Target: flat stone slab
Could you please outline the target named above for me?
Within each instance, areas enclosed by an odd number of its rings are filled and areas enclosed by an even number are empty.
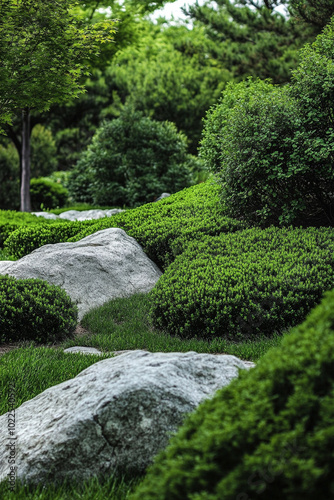
[[[186,414],[194,410],[204,399],[209,398],[220,388],[227,385],[238,376],[239,369],[245,369],[245,364],[235,356],[223,355],[199,354],[194,352],[180,353],[151,353],[144,351],[133,351],[95,363],[74,378],[48,389],[15,410],[15,437],[9,434],[8,413],[0,417],[0,482],[9,474],[10,443],[15,451],[16,478],[29,483],[61,483],[66,479],[83,481],[95,476],[117,473],[143,473],[156,454],[167,445],[169,437],[181,425]]]

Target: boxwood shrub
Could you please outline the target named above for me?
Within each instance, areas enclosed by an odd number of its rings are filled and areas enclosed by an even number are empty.
[[[249,372],[242,370],[236,380],[200,405],[196,411],[187,417],[183,425],[171,440],[166,450],[160,453],[130,500],[281,500],[326,500],[334,496],[334,461],[333,457],[334,435],[334,341],[334,291],[326,293],[322,302],[311,312],[303,323],[286,334],[280,346],[269,351]]]
[[[222,233],[236,231],[247,227],[245,223],[240,222],[225,216],[225,209],[219,197],[219,188],[217,184],[209,181],[187,188],[175,194],[156,203],[150,203],[115,216],[111,220],[105,219],[98,222],[94,227],[85,229],[70,240],[75,241],[95,231],[109,227],[119,227],[126,231],[129,235],[137,240],[147,254],[161,269],[165,270],[174,260],[179,251],[180,245],[174,246],[175,240],[184,242],[181,248],[185,248],[189,241],[200,235],[216,236]]]
[[[32,214],[25,212],[18,212],[10,210],[0,210],[0,247],[2,247],[4,242],[12,232],[21,227],[25,227],[37,224],[39,225],[44,224],[49,222],[42,218]]]
[[[331,288],[333,284],[334,268],[334,230],[327,228],[314,229],[286,228],[271,227],[266,229],[253,228],[213,237],[204,236],[188,244],[187,248],[179,255],[167,270],[150,293],[152,319],[156,327],[185,338],[196,337],[206,338],[223,337],[233,340],[240,338],[253,338],[261,334],[270,335],[275,332],[280,333],[287,328],[295,325],[305,318],[310,309],[320,301],[323,292]],[[173,241],[173,248],[183,244],[181,239]]]
[[[75,221],[58,223],[58,221],[45,224],[37,224],[33,226],[20,227],[11,233],[5,241],[3,246],[9,254],[18,259],[30,253],[34,250],[44,245],[68,241],[70,237],[76,234],[88,225],[92,226],[96,221]]]
[[[24,340],[33,340],[37,342],[46,342],[63,339],[74,332],[77,322],[78,309],[64,290],[59,287],[38,279],[17,279],[13,277],[0,275],[0,342],[12,342]]]
[[[50,225],[41,229],[35,228],[28,228],[17,231],[6,240],[5,245],[9,252],[19,258],[44,244],[68,241],[77,241],[97,231],[111,227],[118,227],[124,230],[141,244],[148,256],[160,267],[165,270],[173,260],[178,250],[172,246],[173,240],[183,237],[183,247],[197,235],[207,234],[214,236],[226,232],[235,231],[247,227],[244,223],[224,216],[224,207],[220,201],[218,191],[218,186],[209,182],[203,183],[183,190],[156,203],[150,203],[134,209],[106,218],[96,221],[92,221],[64,224],[61,228]]]

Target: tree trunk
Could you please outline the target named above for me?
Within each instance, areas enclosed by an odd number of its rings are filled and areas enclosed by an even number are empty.
[[[30,189],[30,112],[29,108],[27,108],[22,110],[22,166],[21,189],[21,198],[20,211],[27,212],[31,212]]]

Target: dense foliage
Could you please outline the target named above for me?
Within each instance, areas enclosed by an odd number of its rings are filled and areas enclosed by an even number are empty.
[[[19,228],[25,230],[32,226],[39,225],[45,226],[54,221],[47,220],[32,214],[24,212],[18,212],[10,210],[0,210],[0,248],[3,246],[4,242],[9,236],[12,233]],[[63,220],[59,220],[60,224],[64,222]]]
[[[187,338],[195,337],[208,338],[221,337],[233,340],[251,338],[264,334],[269,336],[275,332],[280,333],[303,320],[313,306],[319,302],[324,291],[331,288],[334,275],[334,233],[332,229],[322,228],[299,229],[270,227],[264,230],[253,228],[215,237],[197,234],[192,242],[185,244],[182,236],[172,243],[172,248],[181,248],[181,253],[169,267],[151,292],[152,315],[155,326],[172,334]]]
[[[334,190],[334,162],[333,103],[334,91],[333,81],[334,69],[334,19],[313,44],[305,47],[300,54],[300,65],[293,75],[292,84],[282,88],[265,82],[249,80],[235,85],[229,85],[220,102],[210,110],[207,116],[201,153],[207,164],[219,176],[222,187],[222,194],[229,216],[244,219],[253,224],[265,225],[274,224],[333,224]]]
[[[213,398],[206,401],[187,419],[165,451],[161,452],[142,483],[130,498],[134,500],[191,500],[246,500],[255,499],[270,500],[283,498],[287,500],[326,500],[332,497],[334,489],[333,476],[333,431],[334,407],[333,402],[334,380],[334,343],[334,291],[326,294],[321,304],[312,311],[304,322],[285,336],[280,347],[271,350],[260,360],[254,369],[240,373],[238,378],[227,387],[217,392]]]
[[[35,178],[31,179],[30,184],[31,205],[33,210],[39,211],[41,208],[46,209],[50,209],[63,207],[66,203],[68,198],[68,191],[59,183],[53,181],[49,179],[41,177],[42,178]]]
[[[244,223],[225,217],[223,208],[219,202],[218,185],[207,182],[183,190],[156,203],[150,203],[137,208],[96,221],[74,222],[59,224],[50,224],[39,227],[23,228],[16,231],[9,236],[5,243],[5,247],[9,253],[18,258],[45,244],[69,241],[76,241],[97,231],[112,227],[118,227],[124,230],[141,244],[147,254],[159,267],[166,269],[181,249],[173,247],[174,240],[181,237],[185,243],[201,235],[208,235],[215,236],[225,232],[231,232],[245,228]]]
[[[34,250],[46,244],[52,244],[66,241],[70,238],[75,235],[85,227],[94,225],[96,221],[83,221],[79,222],[75,221],[69,222],[63,219],[53,220],[46,220],[41,217],[39,218],[40,223],[28,226],[22,225],[9,226],[5,228],[9,233],[4,243],[4,247],[10,255],[18,259],[30,253]]]
[[[73,170],[68,185],[70,194],[76,202],[84,202],[99,205],[125,205],[133,207],[153,200],[163,192],[174,193],[192,184],[192,170],[199,166],[195,158],[187,154],[187,144],[185,136],[177,131],[175,125],[169,122],[159,122],[143,116],[127,107],[119,118],[106,123],[98,129],[89,147],[83,154],[77,165]]]
[[[39,343],[58,340],[65,338],[74,332],[77,322],[78,307],[73,303],[66,292],[59,287],[37,279],[16,279],[12,277],[0,275],[0,305],[1,309],[0,326],[0,342],[13,342],[21,340],[33,340]]]
[[[5,147],[0,145],[0,207],[4,210],[14,210],[19,208],[19,194],[20,190],[19,175],[19,165],[18,165],[16,152],[12,144],[9,144]]]
[[[213,2],[194,3],[188,7],[187,12],[192,20],[205,27],[207,36],[211,42],[210,49],[210,57],[224,67],[229,68],[235,79],[239,81],[248,76],[258,77],[262,79],[271,78],[274,83],[285,83],[290,80],[291,70],[296,67],[298,59],[298,51],[307,41],[313,41],[315,37],[320,31],[320,27],[307,23],[300,23],[294,14],[298,15],[295,9],[291,11],[292,16],[288,15],[287,7],[289,2],[282,0],[217,0]],[[293,0],[294,5],[306,3]],[[326,3],[320,0],[319,3]]]

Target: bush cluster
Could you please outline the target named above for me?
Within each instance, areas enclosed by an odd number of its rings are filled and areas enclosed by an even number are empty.
[[[56,221],[52,220],[46,221],[49,223],[44,223],[28,226],[21,226],[11,232],[5,241],[3,246],[9,254],[18,259],[30,253],[34,250],[44,245],[65,242],[80,231],[85,227],[94,225],[95,221],[72,221],[70,222],[60,219]],[[45,221],[45,219],[35,217],[37,219],[41,219]]]
[[[174,193],[192,184],[192,170],[199,166],[198,161],[187,153],[187,141],[185,136],[177,130],[173,123],[156,121],[144,116],[140,113],[126,108],[120,117],[104,124],[98,130],[93,138],[92,143],[82,155],[71,175],[68,186],[71,196],[75,202],[84,202],[96,205],[135,206],[152,201],[163,192]]]
[[[38,211],[42,209],[50,209],[62,207],[66,204],[68,197],[68,191],[60,183],[52,181],[51,179],[40,177],[42,178],[32,178],[30,182],[30,188],[31,202],[32,210]]]
[[[331,288],[334,275],[334,232],[328,228],[310,228],[306,229],[270,227],[266,229],[253,228],[213,237],[204,236],[188,244],[186,248],[169,267],[150,293],[151,301],[151,313],[154,325],[172,334],[187,338],[198,336],[202,338],[224,337],[231,340],[254,338],[262,334],[269,336],[275,332],[280,333],[304,319],[312,307],[320,301],[323,292]],[[178,246],[178,239],[173,243]]]
[[[244,229],[245,225],[240,222],[224,216],[223,206],[219,203],[218,186],[209,182],[204,183],[185,189],[156,203],[150,203],[134,209],[106,218],[97,221],[73,222],[56,226],[51,224],[40,228],[22,228],[11,235],[5,242],[5,247],[10,253],[18,258],[45,244],[69,241],[77,241],[95,232],[111,227],[119,227],[136,239],[150,258],[162,269],[166,269],[183,247],[196,236],[204,234],[214,236],[227,232]],[[178,239],[178,245],[174,247],[173,242]]]
[[[201,149],[201,155],[220,181],[228,215],[265,227],[271,224],[282,225],[334,225],[334,132],[333,128],[334,98],[334,19],[312,45],[308,45],[300,51],[300,64],[293,74],[292,83],[284,87],[273,86],[268,82],[250,80],[236,84],[229,83],[220,102],[207,113]]]
[[[17,279],[12,277],[0,275],[0,307],[1,311],[0,322],[0,342],[13,342],[23,340],[34,340],[41,343],[63,339],[74,332],[77,322],[78,309],[64,290],[39,279]]]
[[[334,411],[333,399],[334,385],[334,291],[326,293],[322,302],[309,315],[305,321],[284,337],[281,346],[270,350],[252,370],[240,372],[239,377],[227,387],[217,392],[214,397],[201,404],[195,412],[188,417],[166,449],[160,453],[141,484],[130,498],[134,500],[182,500],[186,499],[201,500],[271,500],[275,499],[296,500],[326,500],[333,497],[334,485],[333,473]]]

